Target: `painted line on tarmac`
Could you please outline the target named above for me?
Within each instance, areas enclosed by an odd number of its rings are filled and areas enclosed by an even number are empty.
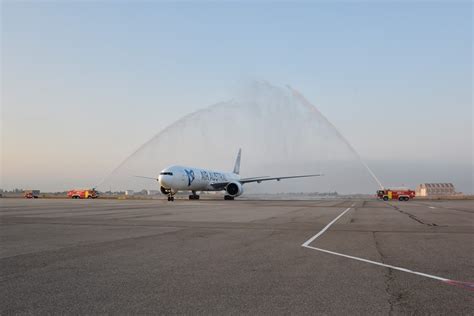
[[[310,249],[350,259],[380,266],[400,271],[417,275],[441,281],[448,284],[453,285],[464,288],[469,290],[474,291],[474,283],[470,282],[465,282],[453,280],[437,276],[416,271],[404,268],[370,260],[341,253],[315,247],[309,245],[319,237],[325,232],[340,218],[355,206],[353,205],[345,210],[334,219],[328,224],[320,231],[302,244],[301,246]]]
[[[335,255],[340,256],[351,259],[364,262],[397,270],[422,276],[442,281],[447,282],[452,280],[448,279],[428,274],[415,271],[404,268],[399,267],[382,263],[366,259],[348,255],[331,251],[323,249],[310,246],[304,246],[304,247],[315,250]]]
[[[333,224],[341,217],[352,208],[353,204],[352,206],[343,211],[339,216],[338,216],[322,229],[322,230],[302,244],[303,247],[309,247],[307,246],[320,236]]]

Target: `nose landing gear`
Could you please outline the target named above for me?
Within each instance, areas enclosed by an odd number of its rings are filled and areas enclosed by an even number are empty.
[[[168,193],[168,202],[173,202],[174,201],[174,197],[172,192],[171,194],[171,189]]]
[[[174,195],[171,189],[170,188],[166,188],[162,186],[160,186],[160,191],[165,195],[167,195],[168,199],[168,201],[174,201],[174,196],[172,195]]]

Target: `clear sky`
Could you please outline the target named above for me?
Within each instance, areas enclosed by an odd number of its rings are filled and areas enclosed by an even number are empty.
[[[368,162],[374,164],[387,182],[403,181],[398,173],[390,173],[391,165],[404,166],[414,175],[411,181],[452,181],[466,192],[473,192],[472,17],[472,2],[412,2],[408,1],[380,3],[280,2],[191,2],[187,3],[106,1],[66,2],[20,2],[2,1],[1,83],[2,119],[2,188],[9,189],[16,187],[61,190],[76,186],[91,186],[102,178],[139,146],[163,128],[185,115],[198,109],[230,98],[240,82],[252,79],[263,79],[281,86],[289,84],[299,90],[329,118]],[[416,175],[417,166],[424,166],[426,178]],[[456,176],[449,176],[451,168]]]

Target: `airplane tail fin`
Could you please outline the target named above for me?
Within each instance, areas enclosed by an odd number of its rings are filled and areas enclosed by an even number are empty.
[[[233,173],[238,174],[240,173],[240,169],[241,153],[241,147],[238,152],[238,153],[235,163],[233,171]]]

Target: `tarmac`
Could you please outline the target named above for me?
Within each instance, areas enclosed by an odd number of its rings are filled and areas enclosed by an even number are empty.
[[[9,199],[0,199],[1,229],[0,314],[291,314],[393,314],[474,314],[474,242],[474,206],[472,201],[395,201],[327,199],[307,201],[210,200],[169,202],[162,200],[121,200]]]

